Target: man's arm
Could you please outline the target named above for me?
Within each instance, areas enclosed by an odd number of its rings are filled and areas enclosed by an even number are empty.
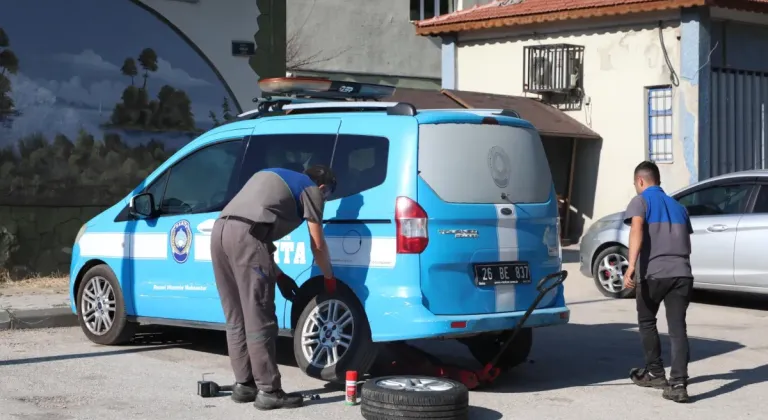
[[[646,205],[645,201],[642,196],[638,195],[630,201],[630,202],[625,213],[625,220],[631,220],[631,225],[629,237],[629,266],[633,269],[635,268],[643,242],[643,226],[645,221]]]
[[[327,244],[325,240],[323,228],[322,224],[312,221],[308,221],[311,249],[315,259],[315,261],[322,271],[325,278],[330,279],[334,277],[330,261],[330,256],[327,248]]]
[[[330,279],[334,278],[330,262],[330,257],[324,234],[323,227],[324,200],[323,195],[319,188],[315,187],[311,187],[304,190],[300,197],[304,210],[303,216],[307,223],[309,229],[311,249],[316,263],[320,268],[325,278]]]

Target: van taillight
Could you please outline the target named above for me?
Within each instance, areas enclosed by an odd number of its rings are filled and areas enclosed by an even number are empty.
[[[423,208],[414,201],[406,197],[398,197],[396,201],[396,209],[395,218],[397,233],[397,253],[404,254],[418,254],[424,251],[428,245],[427,215]]]

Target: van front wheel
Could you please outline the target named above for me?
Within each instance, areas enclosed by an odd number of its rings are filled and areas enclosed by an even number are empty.
[[[322,294],[312,299],[303,310],[298,320],[293,339],[294,343],[294,353],[298,367],[310,377],[338,383],[344,383],[347,370],[357,371],[360,376],[368,372],[375,360],[378,352],[377,347],[372,341],[370,328],[364,311],[352,292],[339,288],[333,295]]]
[[[137,325],[127,320],[124,297],[118,281],[110,268],[105,265],[96,265],[86,272],[78,288],[76,305],[79,323],[83,332],[90,341],[103,345],[117,345],[126,343],[133,338]]]

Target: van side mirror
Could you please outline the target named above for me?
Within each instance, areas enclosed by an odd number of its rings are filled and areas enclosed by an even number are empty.
[[[154,214],[154,199],[152,193],[141,193],[130,198],[129,209],[130,214],[138,218],[151,218]]]

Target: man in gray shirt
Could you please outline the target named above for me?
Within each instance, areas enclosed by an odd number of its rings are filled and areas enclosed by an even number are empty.
[[[637,166],[634,172],[634,185],[638,195],[631,200],[625,213],[625,222],[631,222],[629,253],[629,266],[624,276],[626,288],[636,287],[636,301],[639,329],[644,350],[646,367],[631,369],[630,379],[639,386],[663,389],[663,397],[676,402],[686,402],[688,398],[687,389],[689,353],[686,320],[686,315],[693,287],[693,277],[690,263],[691,243],[689,234],[693,233],[687,210],[674,199],[666,194],[660,186],[660,175],[657,165],[649,161],[644,161]],[[660,341],[655,319],[662,301],[665,305],[672,353],[672,365],[668,382],[661,357]]]
[[[323,230],[323,212],[325,202],[335,189],[336,181],[330,168],[316,164],[302,173],[280,168],[266,169],[255,173],[223,210],[212,231],[211,251],[214,273],[226,320],[228,352],[236,380],[231,398],[238,403],[253,402],[255,407],[262,410],[297,407],[303,405],[302,395],[285,393],[282,389],[281,378],[276,361],[276,343],[278,331],[275,303],[275,288],[276,282],[286,300],[292,300],[299,291],[295,281],[283,273],[274,261],[275,241],[287,235],[307,220],[313,255],[325,278],[326,288],[335,283]]]

